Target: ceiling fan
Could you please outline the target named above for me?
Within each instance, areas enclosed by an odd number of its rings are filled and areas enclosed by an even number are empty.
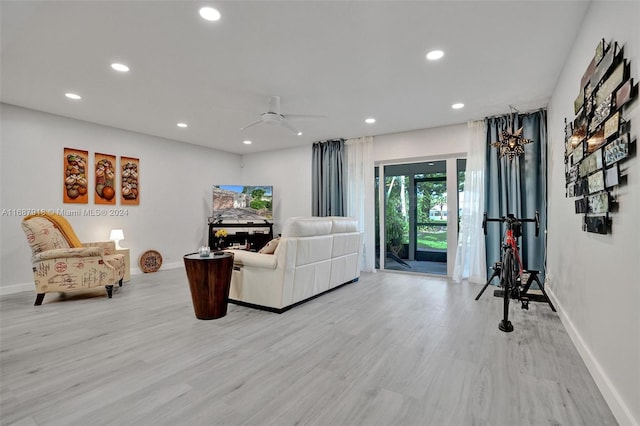
[[[323,115],[288,114],[282,114],[280,111],[280,96],[271,96],[269,102],[268,111],[261,114],[259,119],[248,124],[241,128],[242,131],[250,127],[260,124],[269,124],[282,126],[289,130],[295,134],[299,135],[303,134],[290,122],[290,119],[304,119],[327,118]]]

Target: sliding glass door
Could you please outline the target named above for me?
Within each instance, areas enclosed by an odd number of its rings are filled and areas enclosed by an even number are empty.
[[[451,159],[407,164],[387,165],[376,167],[376,267],[390,270],[447,275],[447,261],[456,257],[451,255],[456,246],[458,227],[458,193],[464,182],[464,160]]]

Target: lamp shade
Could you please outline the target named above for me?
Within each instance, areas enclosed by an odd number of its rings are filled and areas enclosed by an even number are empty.
[[[114,229],[110,231],[110,235],[109,239],[116,242],[116,249],[121,249],[120,244],[119,246],[119,241],[124,239],[124,234],[122,229]]]

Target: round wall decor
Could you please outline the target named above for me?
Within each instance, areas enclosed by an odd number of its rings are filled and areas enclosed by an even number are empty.
[[[162,262],[162,258],[161,254],[157,251],[153,250],[148,250],[141,255],[139,263],[141,269],[144,273],[155,272],[161,268]]]

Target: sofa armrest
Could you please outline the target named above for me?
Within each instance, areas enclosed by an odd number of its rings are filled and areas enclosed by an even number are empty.
[[[277,256],[273,254],[262,254],[255,252],[243,251],[237,250],[233,250],[234,258],[234,264],[241,266],[249,266],[268,269],[276,269],[277,265]]]
[[[83,243],[83,247],[100,247],[104,249],[104,254],[107,255],[111,255],[116,254],[116,250],[115,243],[114,241],[103,241],[101,242],[93,242]]]
[[[32,257],[32,263],[44,260],[60,258],[85,257],[102,257],[104,253],[104,249],[100,247],[83,247],[81,248],[64,248],[45,251],[37,254]]]

